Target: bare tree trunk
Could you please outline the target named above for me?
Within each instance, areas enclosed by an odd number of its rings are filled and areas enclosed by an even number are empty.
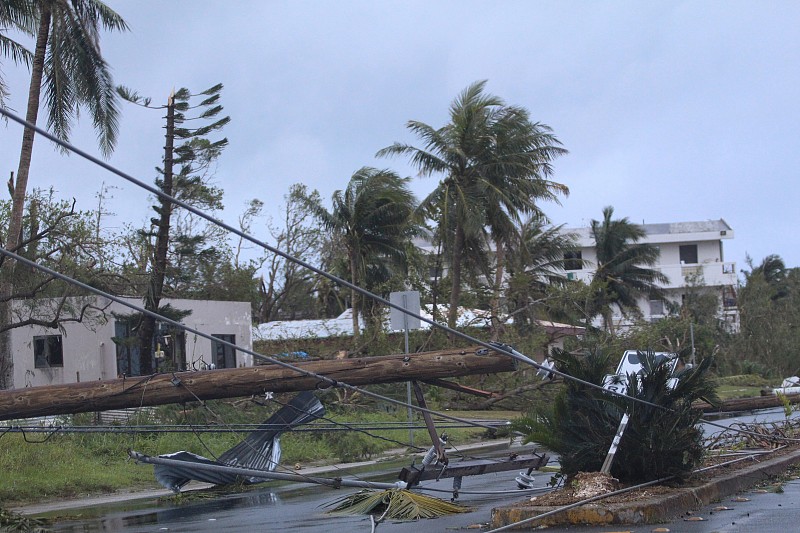
[[[504,244],[500,241],[495,241],[496,251],[495,279],[494,281],[492,298],[490,302],[491,322],[491,341],[497,341],[503,331],[503,327],[499,319],[500,309],[501,292],[503,283],[505,264],[505,249]]]
[[[440,291],[440,285],[442,269],[442,242],[441,235],[438,239],[437,248],[434,264],[434,278],[431,289],[432,295],[432,320],[439,322],[438,302]]]
[[[351,289],[352,320],[353,326],[353,341],[355,346],[359,344],[360,332],[359,317],[360,297],[359,293],[355,290]],[[355,255],[355,252],[350,252],[351,283],[354,285],[358,285],[358,278],[356,269],[357,267],[357,263]]]
[[[19,244],[21,227],[35,132],[31,129],[25,128],[23,134],[19,165],[12,200],[12,205],[5,249],[16,252]],[[42,80],[44,69],[45,52],[47,48],[51,19],[51,12],[48,2],[41,4],[41,13],[32,67],[26,116],[26,121],[32,124],[37,124]],[[2,274],[0,282],[0,320],[3,325],[9,325],[11,320],[11,302],[14,292],[13,274],[15,265],[13,261],[6,259],[2,265]],[[13,355],[10,343],[10,329],[0,333],[0,389],[13,388]]]
[[[160,198],[160,215],[151,277],[145,302],[145,309],[157,314],[162,296],[166,267],[172,205],[168,199]],[[173,153],[174,139],[175,113],[173,95],[169,96],[167,108],[167,120],[164,165],[163,193],[173,196]],[[152,348],[155,331],[155,318],[146,314],[142,319],[139,333],[140,345],[140,372],[145,375],[153,373],[154,369]]]
[[[452,259],[450,267],[451,269],[451,284],[450,306],[448,313],[448,327],[455,330],[458,313],[458,305],[460,301],[462,264],[462,256],[465,237],[461,223],[457,221],[455,233],[455,240],[453,248]]]
[[[611,308],[608,308],[604,313],[604,318],[605,324],[609,334],[613,338],[615,335],[615,331],[613,319],[613,312]]]

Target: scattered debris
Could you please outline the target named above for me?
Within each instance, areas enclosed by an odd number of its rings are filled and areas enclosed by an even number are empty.
[[[217,472],[197,468],[192,465],[201,464],[238,467],[257,470],[273,471],[279,463],[281,454],[280,435],[293,427],[310,422],[324,415],[325,409],[313,393],[306,391],[297,395],[268,419],[241,442],[221,455],[217,460],[212,460],[190,452],[184,451],[161,455],[159,457],[182,461],[187,464],[178,466],[156,464],[154,467],[155,477],[160,484],[176,493],[191,480],[201,481],[218,485],[230,484],[243,479],[236,474]],[[266,479],[250,477],[244,480],[250,483],[262,482]]]
[[[590,473],[578,472],[569,483],[573,491],[574,497],[580,500],[585,499],[615,491],[621,488],[619,481],[608,474],[597,472]]]
[[[451,514],[467,512],[472,509],[451,502],[403,489],[391,489],[383,491],[364,490],[336,499],[325,507],[332,507],[329,512],[334,514],[377,515],[383,518],[402,520],[416,520],[424,518],[433,518]]]

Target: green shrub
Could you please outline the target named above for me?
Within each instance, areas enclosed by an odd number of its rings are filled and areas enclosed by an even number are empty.
[[[690,473],[703,456],[702,435],[696,425],[702,413],[691,407],[692,402],[700,398],[716,401],[713,383],[706,377],[712,361],[709,357],[696,367],[678,372],[678,383],[673,390],[666,385],[671,376],[669,366],[662,363],[656,365],[654,354],[640,353],[646,372],[643,376],[629,374],[628,395],[651,403],[656,406],[646,405],[571,381],[567,382],[551,409],[545,409],[516,423],[515,427],[527,434],[527,441],[539,442],[560,455],[562,472],[570,478],[580,471],[591,472],[600,470],[624,412],[628,412],[630,419],[611,468],[611,474],[622,482],[642,482],[674,475],[680,477]],[[555,354],[559,370],[587,382],[601,384],[610,360],[598,350],[592,350],[584,357],[564,352]]]

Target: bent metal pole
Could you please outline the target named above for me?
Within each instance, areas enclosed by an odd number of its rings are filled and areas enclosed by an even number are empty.
[[[323,478],[291,473],[284,473],[211,464],[190,462],[160,457],[153,457],[131,450],[128,455],[137,462],[159,465],[185,467],[189,466],[194,469],[237,475],[248,478],[257,478],[318,484],[336,488],[343,487],[366,488],[383,490],[400,489],[407,489],[407,484],[401,480],[394,483],[373,482],[340,478]]]

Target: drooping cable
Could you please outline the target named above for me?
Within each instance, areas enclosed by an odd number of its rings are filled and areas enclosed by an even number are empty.
[[[0,106],[0,113],[15,122],[34,131],[65,149],[72,152],[162,199],[182,208],[241,238],[332,281],[384,305],[398,310],[435,328],[441,329],[451,335],[495,351],[537,368],[588,387],[605,391],[602,386],[576,378],[554,368],[547,368],[520,353],[499,344],[494,344],[482,341],[462,332],[411,311],[380,296],[291,255],[232,226],[187,203],[165,193],[159,189],[140,180],[126,173],[90,154],[60,139],[34,124],[28,122]],[[638,398],[626,397],[631,401],[659,408],[664,408]],[[625,396],[614,391],[610,391],[614,395]],[[185,328],[181,323],[177,326]]]
[[[601,385],[576,378],[554,368],[548,368],[505,345],[486,342],[411,311],[382,297],[293,256],[230,225],[187,203],[165,193],[159,189],[136,178],[68,143],[0,106],[0,114],[48,139],[68,151],[72,152],[162,199],[170,202],[237,236],[342,286],[446,332],[451,335],[495,351],[541,370],[593,389],[624,398],[628,401],[668,411],[671,409],[648,401],[606,389]],[[397,405],[410,407],[421,412],[429,412],[445,418],[462,422],[467,421],[373,393],[299,368],[279,360],[239,348],[231,343],[199,332],[185,325],[129,303],[24,258],[10,251],[0,248],[3,255],[117,302],[179,328],[286,368],[319,379],[333,387],[341,387],[361,392],[368,396]],[[722,428],[726,427],[701,418],[704,423]],[[800,439],[776,439],[796,441]]]

